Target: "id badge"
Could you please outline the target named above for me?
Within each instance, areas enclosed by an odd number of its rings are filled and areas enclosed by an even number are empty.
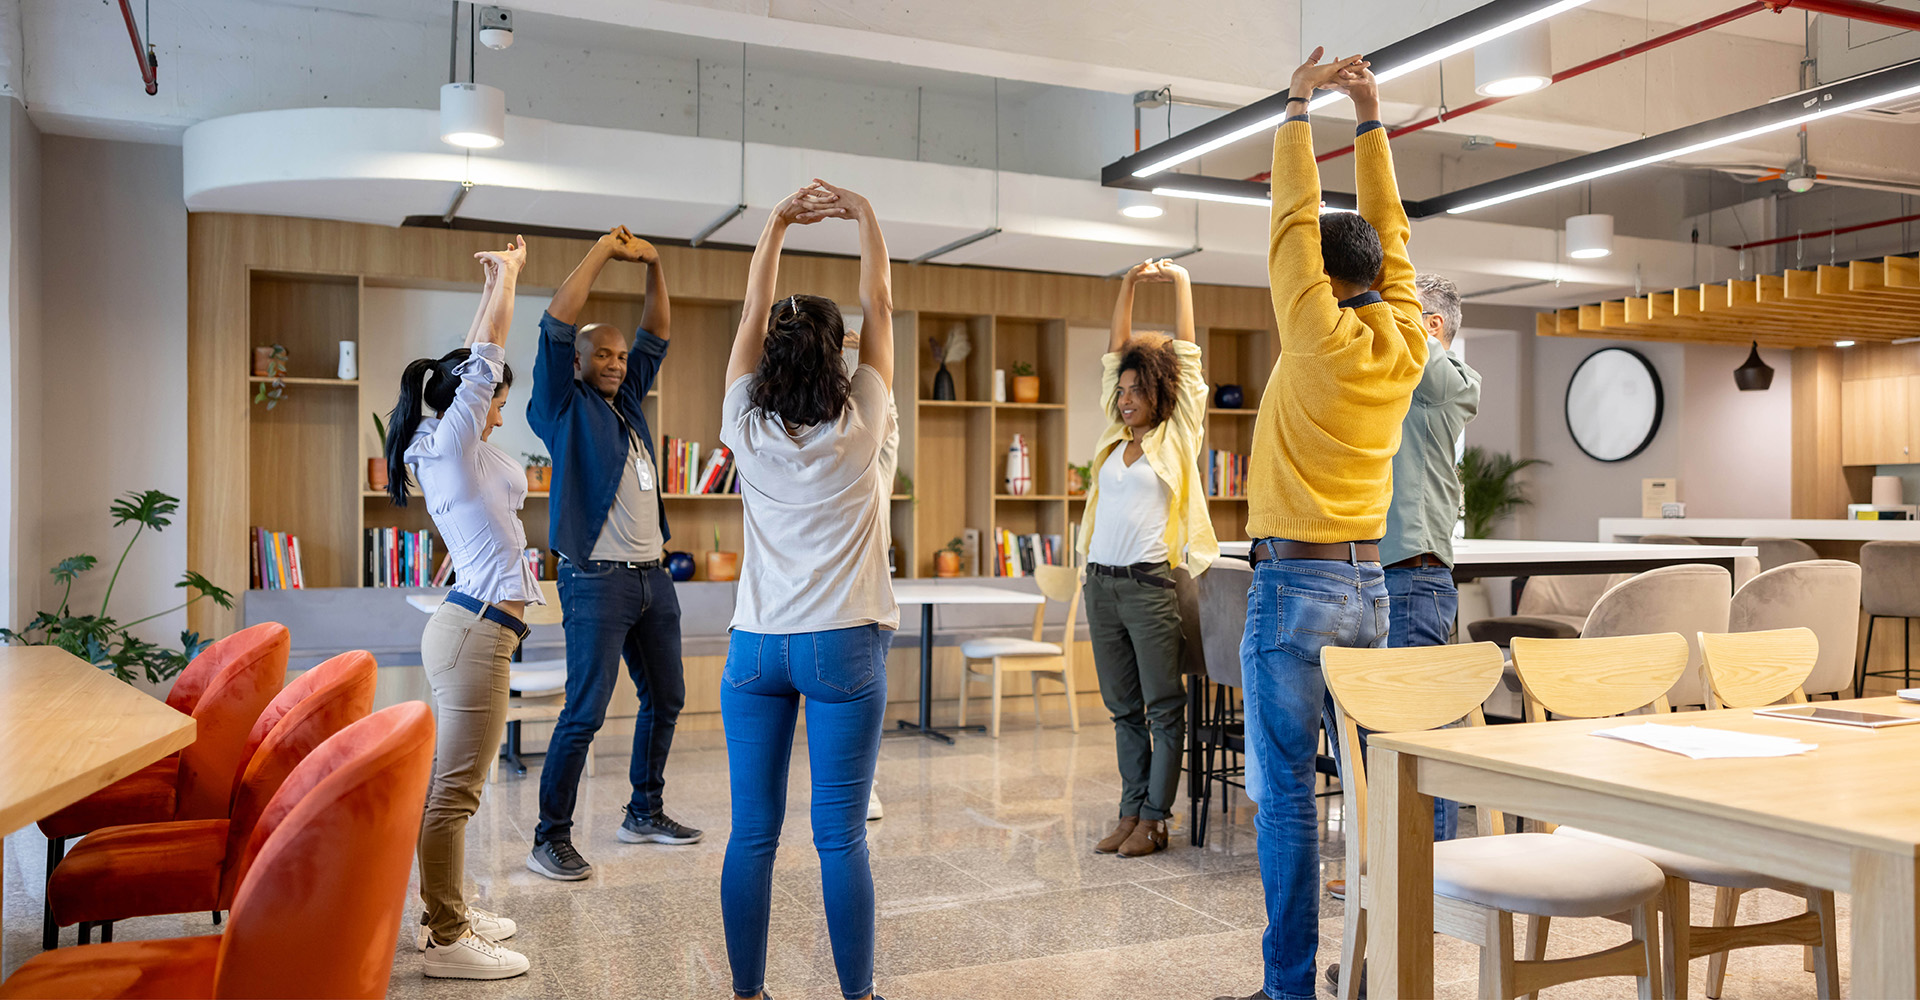
[[[651,466],[647,459],[644,451],[637,451],[635,461],[639,488],[644,492],[654,490],[655,486]]]

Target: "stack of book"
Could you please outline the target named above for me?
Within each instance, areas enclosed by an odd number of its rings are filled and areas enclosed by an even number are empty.
[[[429,531],[403,531],[395,527],[367,529],[363,568],[363,586],[378,587],[425,587],[434,576],[432,572],[434,543]]]
[[[1216,450],[1209,450],[1206,467],[1208,495],[1216,497],[1241,497],[1246,496],[1247,457],[1238,453]]]
[[[719,447],[707,453],[703,463],[701,443],[663,437],[660,459],[663,488],[667,495],[738,493],[734,464],[730,451],[724,447]]]
[[[275,532],[256,527],[251,529],[251,563],[250,586],[255,589],[303,589],[305,584],[298,538],[283,532]]]
[[[536,547],[527,547],[524,552],[524,558],[533,576],[537,580],[544,579],[545,556],[544,551]]]
[[[1025,534],[1017,535],[1005,529],[996,528],[992,533],[994,543],[989,575],[1001,577],[1023,577],[1032,575],[1039,565],[1068,565],[1066,545],[1060,535]]]

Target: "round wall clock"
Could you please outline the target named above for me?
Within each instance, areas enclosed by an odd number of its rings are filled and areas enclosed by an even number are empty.
[[[1663,412],[1663,392],[1659,376],[1646,356],[1627,348],[1603,348],[1585,358],[1570,377],[1565,400],[1565,418],[1570,433],[1578,447],[1587,455],[1602,462],[1620,462],[1640,454],[1652,441],[1659,428]]]

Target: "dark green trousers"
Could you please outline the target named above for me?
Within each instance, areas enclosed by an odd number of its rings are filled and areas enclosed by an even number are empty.
[[[1181,669],[1181,627],[1175,590],[1129,579],[1088,574],[1085,584],[1085,603],[1095,663],[1103,698],[1115,724],[1118,769],[1124,786],[1118,815],[1162,821],[1171,815],[1183,766],[1185,693]],[[1156,575],[1166,576],[1171,570],[1163,566]]]

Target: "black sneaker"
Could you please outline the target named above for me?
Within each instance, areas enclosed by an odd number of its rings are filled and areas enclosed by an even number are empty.
[[[564,881],[576,881],[588,878],[592,869],[573,847],[570,840],[559,840],[535,844],[525,863],[530,870],[552,879]]]
[[[1340,993],[1340,974],[1341,968],[1339,963],[1333,963],[1327,969],[1325,975],[1327,981],[1336,996]],[[1359,984],[1356,996],[1363,999],[1367,996],[1367,985],[1363,978]],[[1364,977],[1365,969],[1364,962],[1361,973]]]
[[[683,825],[673,820],[661,811],[644,820],[629,813],[616,833],[617,838],[623,843],[655,843],[675,845],[693,844],[701,840],[704,835],[704,831]]]

